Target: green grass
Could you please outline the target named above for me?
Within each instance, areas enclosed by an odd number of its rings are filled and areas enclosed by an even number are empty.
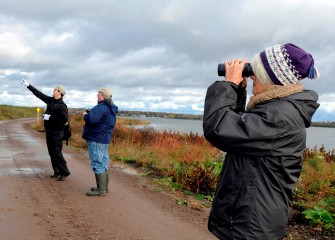
[[[37,115],[37,108],[35,107],[21,107],[5,105],[0,105],[0,120],[8,120],[22,118],[27,118],[36,117]]]

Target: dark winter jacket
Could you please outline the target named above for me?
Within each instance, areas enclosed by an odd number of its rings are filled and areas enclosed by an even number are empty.
[[[47,104],[47,108],[45,112],[45,114],[47,114],[51,115],[49,119],[44,121],[44,128],[47,130],[59,131],[64,129],[64,123],[65,125],[68,121],[68,109],[66,104],[64,103],[62,98],[57,100],[53,97],[48,96],[44,94],[31,85],[30,84],[27,88],[37,97],[45,103]]]
[[[284,238],[288,217],[289,205],[292,198],[292,191],[301,171],[303,151],[305,147],[306,137],[306,132],[305,128],[310,126],[312,116],[319,106],[316,102],[318,97],[315,92],[306,90],[280,98],[274,98],[264,102],[256,104],[252,109],[240,112],[243,108],[240,103],[245,103],[245,92],[233,83],[223,82],[216,82],[208,88],[205,104],[203,128],[206,139],[219,149],[227,152],[220,178],[218,183],[208,223],[209,230],[219,239],[230,240],[275,240]]]
[[[112,132],[116,122],[116,114],[118,111],[118,107],[111,101],[106,100],[99,102],[96,106],[91,109],[89,113],[84,116],[85,123],[82,137],[87,141],[91,141],[99,143],[108,144],[110,143],[111,135],[112,137]]]

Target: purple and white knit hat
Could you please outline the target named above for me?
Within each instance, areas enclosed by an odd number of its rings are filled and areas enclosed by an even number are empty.
[[[307,77],[311,79],[315,79],[319,78],[319,73],[317,69],[314,65],[314,60],[311,54],[307,53],[306,51],[291,43],[288,43],[283,45],[277,45],[268,48],[253,59],[252,66],[255,73],[257,77],[261,78],[265,76],[269,80],[271,80],[273,84],[278,85],[297,84],[303,79]],[[259,69],[261,65],[263,65],[265,72]],[[263,83],[268,81],[264,79],[260,79]],[[264,76],[257,76],[257,72],[259,73]]]

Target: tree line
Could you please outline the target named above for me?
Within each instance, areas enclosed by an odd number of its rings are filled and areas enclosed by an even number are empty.
[[[188,114],[182,113],[173,113],[159,112],[139,111],[132,111],[120,110],[118,114],[119,116],[134,117],[150,117],[167,118],[182,119],[197,120],[201,120],[203,119],[203,115]]]
[[[179,119],[198,120],[202,120],[204,115],[196,114],[174,113],[159,112],[141,111],[134,111],[120,110],[118,114],[119,116],[134,117],[147,117],[170,118]],[[11,119],[21,118],[26,117],[32,117],[36,116],[36,107],[22,107],[6,105],[0,105],[0,120]],[[312,126],[317,127],[322,127],[335,128],[335,121],[325,121],[323,122],[312,122]],[[69,113],[74,114],[81,113],[87,109],[81,108],[69,108]],[[42,114],[44,109],[41,109]]]
[[[203,115],[197,114],[199,115],[194,114],[176,113],[157,112],[141,111],[130,111],[122,110],[120,111],[119,111],[118,115],[122,116],[131,117],[150,117],[167,118],[182,119],[197,120],[201,120],[203,119]],[[335,126],[335,122],[333,121],[326,121],[324,122],[312,122],[312,126],[317,127],[323,127],[334,128]]]

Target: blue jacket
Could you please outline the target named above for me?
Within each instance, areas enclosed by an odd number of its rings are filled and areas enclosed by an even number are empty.
[[[98,103],[98,105],[94,106],[89,113],[84,116],[85,123],[82,138],[87,141],[91,141],[104,144],[109,144],[111,139],[113,129],[115,125],[116,121],[116,114],[118,111],[118,107],[111,101],[105,100]]]

